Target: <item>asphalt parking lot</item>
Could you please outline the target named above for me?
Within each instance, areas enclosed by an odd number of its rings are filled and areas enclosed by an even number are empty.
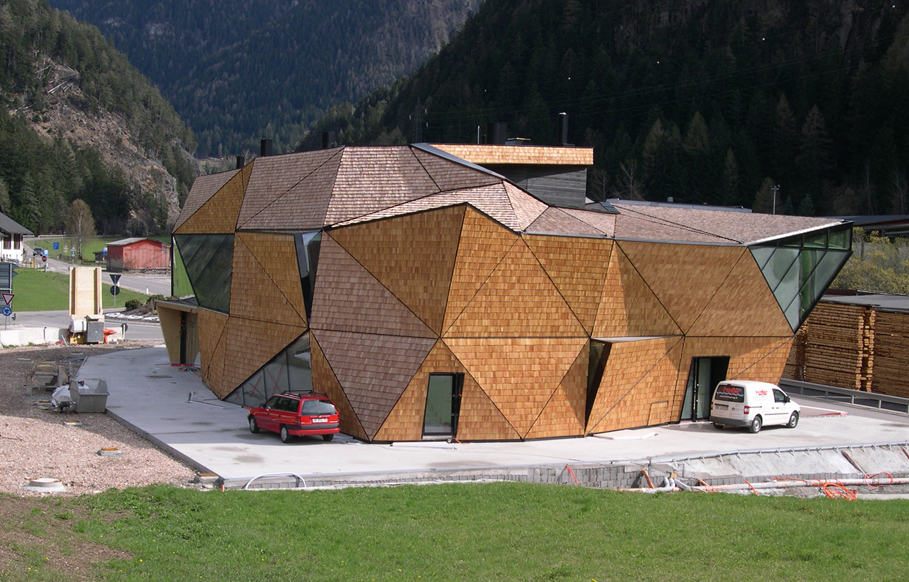
[[[474,479],[505,479],[547,469],[563,478],[564,469],[597,466],[651,466],[681,459],[775,453],[780,460],[776,466],[766,464],[773,455],[763,455],[765,468],[755,470],[793,473],[792,464],[805,467],[804,474],[846,474],[844,468],[822,466],[829,463],[810,451],[853,448],[876,450],[884,446],[889,451],[886,459],[863,461],[897,472],[904,470],[909,474],[909,458],[902,446],[909,446],[909,415],[867,409],[798,397],[803,416],[797,428],[769,427],[757,434],[728,429],[718,431],[708,423],[687,423],[612,432],[588,437],[518,442],[466,443],[438,441],[368,444],[340,433],[330,444],[317,437],[302,438],[284,445],[274,433],[250,434],[244,408],[218,400],[194,373],[170,366],[164,346],[117,352],[87,359],[78,376],[87,383],[104,378],[110,393],[107,402],[108,412],[202,473],[214,473],[224,485],[236,487],[278,476],[291,476],[291,486],[375,484]],[[785,462],[780,451],[790,455],[800,454]],[[881,468],[868,466],[862,473]],[[730,472],[729,463],[721,471]]]

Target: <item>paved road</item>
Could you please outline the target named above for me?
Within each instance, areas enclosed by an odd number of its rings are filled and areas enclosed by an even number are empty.
[[[150,295],[159,294],[167,297],[171,295],[171,280],[169,275],[136,274],[131,273],[127,274],[123,274],[119,282],[120,287],[126,289]],[[48,258],[46,265],[47,271],[67,275],[72,264],[54,259]],[[102,280],[104,284],[111,285],[112,281],[107,270],[102,270]]]
[[[41,312],[17,312],[15,322],[9,321],[9,328],[19,327],[24,328],[42,328],[47,327],[63,329],[68,329],[70,322],[68,311],[43,311]],[[116,310],[104,310],[108,318],[105,327],[122,331],[122,323],[126,323],[128,328],[125,333],[125,340],[136,340],[163,341],[163,335],[159,324],[155,323],[132,321],[120,321],[109,317]]]

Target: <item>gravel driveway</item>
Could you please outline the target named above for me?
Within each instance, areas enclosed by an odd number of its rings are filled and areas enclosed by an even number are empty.
[[[67,487],[67,494],[74,495],[99,492],[111,488],[122,488],[160,483],[188,486],[195,476],[195,472],[104,414],[61,413],[39,407],[38,401],[51,399],[51,390],[35,390],[31,396],[25,388],[35,362],[56,362],[58,367],[77,373],[82,357],[102,354],[115,350],[148,347],[161,342],[127,342],[116,345],[94,345],[47,347],[27,347],[0,349],[0,492],[18,495],[35,495],[23,487],[35,478],[57,478]],[[117,449],[118,454],[100,456],[101,449]],[[81,422],[81,428],[63,424],[65,420]]]

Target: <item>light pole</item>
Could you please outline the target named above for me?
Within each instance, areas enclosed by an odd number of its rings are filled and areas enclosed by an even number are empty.
[[[780,187],[778,184],[770,187],[773,192],[773,207],[772,214],[776,215],[775,214],[777,193]]]

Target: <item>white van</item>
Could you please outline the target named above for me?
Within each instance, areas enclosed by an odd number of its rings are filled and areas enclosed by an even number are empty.
[[[748,427],[750,432],[755,433],[759,432],[763,426],[784,425],[790,428],[795,428],[799,422],[800,407],[782,390],[777,385],[755,381],[724,381],[719,383],[713,395],[710,408],[710,420],[718,430],[725,426]]]

